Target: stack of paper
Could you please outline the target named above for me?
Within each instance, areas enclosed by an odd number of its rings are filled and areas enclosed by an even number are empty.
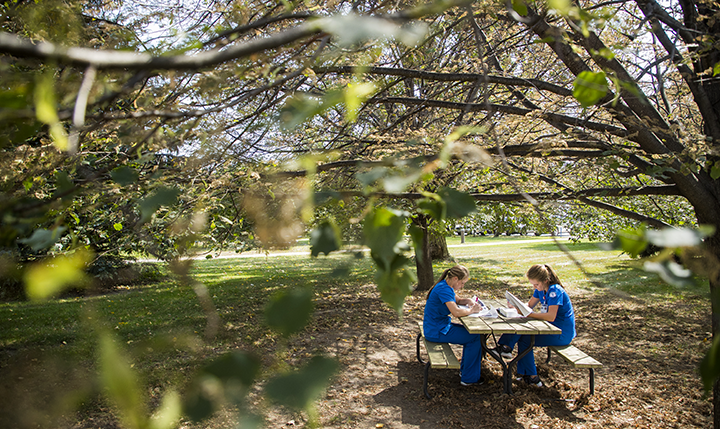
[[[512,306],[516,308],[519,313],[524,317],[527,317],[531,312],[532,314],[532,309],[525,303],[519,300],[518,298],[508,291],[506,291],[505,296],[508,301]],[[505,316],[508,317],[510,316]]]
[[[499,314],[506,318],[516,318],[520,317],[520,315],[517,310],[513,309],[503,308],[498,308],[497,310]]]

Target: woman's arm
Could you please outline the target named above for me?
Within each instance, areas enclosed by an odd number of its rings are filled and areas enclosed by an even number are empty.
[[[553,322],[556,318],[559,309],[559,305],[549,305],[547,313],[530,313],[528,317],[543,320],[550,322]]]
[[[469,298],[456,298],[456,301],[457,305],[464,305],[471,306],[476,302]]]
[[[481,312],[481,306],[475,302],[471,307],[467,309],[463,308],[459,308],[455,301],[447,301],[446,304],[451,314],[455,317],[463,317],[471,314]]]
[[[533,309],[538,302],[540,301],[539,298],[537,298],[533,296],[527,304],[529,308]]]

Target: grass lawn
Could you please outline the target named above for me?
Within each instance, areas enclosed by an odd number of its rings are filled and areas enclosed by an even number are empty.
[[[128,354],[134,370],[140,375],[150,408],[156,407],[164,393],[173,389],[183,392],[195,369],[207,359],[233,349],[251,350],[261,356],[265,373],[301,363],[318,350],[336,356],[341,362],[342,374],[320,402],[321,427],[375,427],[381,420],[366,403],[378,400],[372,386],[391,391],[412,385],[420,372],[412,362],[414,355],[412,321],[422,317],[422,293],[409,297],[401,319],[381,302],[373,285],[374,270],[369,257],[359,259],[350,253],[310,259],[307,244],[280,255],[255,254],[193,261],[190,273],[196,284],[183,284],[171,274],[161,283],[120,288],[113,294],[62,299],[39,303],[14,302],[0,303],[0,392],[5,399],[0,407],[0,427],[120,427],[114,408],[108,405],[92,375],[96,360],[96,332],[102,328],[112,333]],[[641,263],[615,251],[603,250],[594,243],[573,244],[560,237],[568,252],[561,251],[550,237],[467,237],[462,245],[458,236],[447,239],[452,256],[472,271],[466,292],[499,298],[507,288],[520,296],[529,296],[531,290],[523,274],[535,262],[553,265],[586,320],[594,320],[597,303],[633,321],[643,313],[636,300],[649,309],[643,323],[662,325],[669,307],[679,302],[698,332],[676,349],[694,355],[687,363],[696,366],[709,326],[709,313],[707,281],[695,287],[678,289],[641,270]],[[313,288],[316,312],[310,327],[290,341],[283,341],[264,326],[263,307],[275,290],[299,286]],[[289,418],[301,425],[304,415],[275,410],[260,398],[257,387],[251,394],[251,406],[273,424]],[[410,418],[394,417],[395,427],[441,427],[451,425],[429,406],[416,412],[424,414],[430,426]],[[576,426],[569,420],[540,410],[535,412],[567,422],[564,427],[625,427],[610,416],[599,411],[582,421],[600,423]],[[508,399],[505,406],[516,409],[502,422],[522,427],[530,420],[517,412],[532,406],[531,401],[517,403],[522,393]],[[208,336],[208,315],[196,293],[206,289],[219,320],[218,329]],[[568,393],[580,410],[590,414],[596,405],[579,390]],[[229,411],[200,426],[184,421],[181,427],[226,427],[233,414]],[[386,404],[388,414],[423,404],[421,395],[406,394],[409,404]],[[698,391],[697,377],[685,367],[673,369],[691,389]],[[629,348],[638,338],[610,337],[597,331],[592,340],[618,341]],[[395,369],[379,371],[371,366],[373,349],[382,362],[394,362]],[[646,347],[648,353],[667,357],[660,342]],[[693,405],[706,415],[707,400],[695,398]],[[436,277],[454,262],[448,261],[435,264]],[[375,380],[360,390],[350,380]],[[387,338],[402,338],[402,347],[396,349]],[[692,414],[677,427],[702,418]],[[345,357],[360,352],[360,360],[345,361]],[[604,405],[610,400],[599,393]]]

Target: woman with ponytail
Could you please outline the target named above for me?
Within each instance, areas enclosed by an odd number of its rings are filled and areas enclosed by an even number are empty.
[[[539,312],[530,313],[527,317],[547,321],[561,329],[562,333],[558,335],[536,335],[534,346],[561,346],[568,345],[576,337],[574,309],[568,294],[564,289],[555,272],[549,265],[534,265],[527,271],[526,276],[534,288],[533,296],[528,303],[529,308],[534,308],[538,303],[542,304]],[[505,334],[500,337],[496,351],[504,358],[511,359],[514,346],[518,343],[518,350],[524,350],[530,346],[531,336],[527,335]],[[517,373],[527,383],[542,387],[542,384],[538,376],[533,352],[532,350],[517,362]]]
[[[461,265],[457,265],[444,271],[440,279],[428,294],[424,314],[423,329],[425,338],[433,342],[459,344],[463,345],[463,352],[461,362],[461,385],[465,386],[484,383],[481,374],[482,346],[480,335],[476,334],[470,334],[461,324],[451,323],[451,315],[459,318],[474,313],[481,312],[481,306],[470,298],[456,298],[455,292],[461,290],[469,278],[469,272],[467,268]],[[459,305],[468,306],[460,309]]]

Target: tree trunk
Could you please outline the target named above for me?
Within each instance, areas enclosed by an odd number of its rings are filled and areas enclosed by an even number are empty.
[[[445,236],[439,233],[432,231],[430,231],[429,237],[430,235],[429,243],[430,251],[429,249],[430,255],[432,260],[442,260],[444,261],[452,259],[447,246],[447,241]]]
[[[706,240],[706,244],[711,255],[710,258],[715,257],[715,261],[710,261],[709,265],[715,269],[708,273],[710,286],[712,339],[715,340],[720,334],[720,270],[719,266],[720,256],[720,226],[716,226],[718,232]],[[715,429],[720,429],[720,379],[716,379],[713,384],[712,395],[713,393],[714,425]]]
[[[716,233],[704,240],[705,247],[707,252],[705,266],[707,270],[707,275],[709,279],[711,307],[711,322],[712,336],[713,342],[720,334],[720,217],[709,219],[698,216],[698,224],[706,224],[714,225],[716,229]],[[712,391],[713,396],[712,400],[714,412],[713,419],[715,429],[720,429],[720,379],[716,379],[713,384]]]
[[[413,219],[413,223],[423,231],[421,254],[416,253],[415,257],[418,283],[415,291],[426,291],[431,289],[434,284],[434,278],[431,251],[430,236],[428,232],[428,227],[427,216],[420,215]]]

